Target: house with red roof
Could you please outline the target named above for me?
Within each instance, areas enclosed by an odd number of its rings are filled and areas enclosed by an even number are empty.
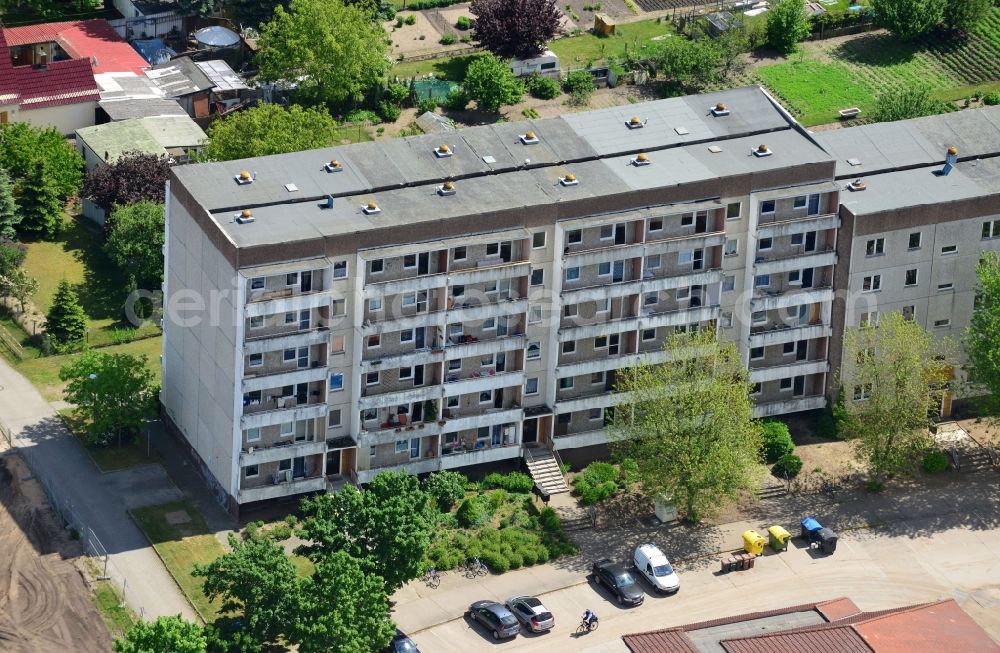
[[[14,66],[37,65],[44,62],[51,63],[59,61],[85,59],[89,61],[95,75],[107,73],[129,73],[140,75],[150,66],[133,47],[121,38],[113,27],[106,20],[93,19],[89,20],[56,22],[2,29]]]

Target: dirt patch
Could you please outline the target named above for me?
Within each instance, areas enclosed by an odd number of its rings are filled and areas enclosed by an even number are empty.
[[[416,11],[408,11],[404,10],[397,15],[405,20],[410,15],[415,16],[415,23],[411,25],[404,24],[400,27],[396,27],[396,20],[383,23],[384,28],[391,40],[393,57],[398,58],[401,54],[404,58],[435,53],[439,53],[443,56],[452,51],[469,48],[469,44],[458,42],[449,46],[441,45],[439,42],[444,33],[453,33],[458,38],[466,34],[452,27],[436,12],[440,10]],[[468,5],[460,5],[467,9]]]
[[[1000,424],[994,424],[987,418],[970,418],[966,419],[957,420],[958,424],[969,433],[970,436],[980,444],[987,446],[991,445],[996,446],[1000,446]]]
[[[107,652],[112,646],[102,618],[91,603],[89,590],[73,560],[81,555],[78,546],[68,540],[54,522],[36,482],[23,480],[31,475],[19,457],[8,455],[0,459],[0,552],[0,643],[0,648],[7,653],[33,653],[41,651]]]
[[[176,526],[182,524],[191,523],[191,516],[185,511],[174,511],[172,512],[165,513],[164,517],[168,524]]]

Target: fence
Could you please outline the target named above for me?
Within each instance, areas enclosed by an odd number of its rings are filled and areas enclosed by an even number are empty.
[[[95,562],[100,573],[96,580],[109,582],[115,590],[123,606],[127,606],[142,619],[145,613],[145,609],[137,595],[129,589],[127,579],[110,557],[106,549],[94,532],[75,511],[71,499],[62,497],[58,493],[46,478],[38,474],[39,465],[32,447],[21,447],[17,437],[6,423],[0,420],[0,435],[10,448],[18,453],[27,466],[33,479],[41,486],[53,513],[61,525],[69,531],[71,536],[81,542],[84,554]]]
[[[172,33],[180,33],[183,28],[183,17],[171,12],[152,16],[137,16],[133,18],[125,18],[113,19],[108,21],[118,34],[124,40],[155,38],[161,37]]]

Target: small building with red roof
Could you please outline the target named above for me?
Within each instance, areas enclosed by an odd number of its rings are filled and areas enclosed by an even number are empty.
[[[130,44],[123,40],[107,21],[99,19],[57,22],[2,29],[14,66],[37,65],[45,61],[49,63],[65,60],[89,60],[94,74],[113,73],[132,73],[140,76],[149,65]]]

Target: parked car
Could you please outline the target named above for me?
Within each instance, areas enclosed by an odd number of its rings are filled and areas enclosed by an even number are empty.
[[[622,565],[605,558],[594,563],[592,570],[596,584],[604,584],[615,596],[619,604],[636,606],[642,604],[645,594],[633,575],[626,570]]]
[[[420,653],[414,642],[404,633],[397,628],[395,635],[386,649],[384,653]]]
[[[553,615],[542,603],[538,598],[530,596],[517,596],[506,600],[505,605],[516,618],[531,632],[544,632],[553,628],[555,624]]]
[[[677,592],[679,588],[679,578],[666,557],[659,548],[652,544],[643,544],[636,548],[634,555],[634,565],[638,573],[645,577],[657,591],[670,594]]]
[[[472,603],[469,610],[470,618],[474,621],[481,624],[491,630],[493,638],[497,640],[516,636],[520,629],[520,625],[517,618],[503,605],[494,601],[485,600]]]

